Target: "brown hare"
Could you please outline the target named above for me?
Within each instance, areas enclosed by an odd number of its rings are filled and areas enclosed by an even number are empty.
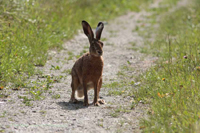
[[[77,91],[78,97],[83,97],[84,95],[84,106],[88,106],[88,97],[87,93],[89,89],[94,89],[94,100],[93,102],[95,106],[98,106],[105,103],[105,101],[101,99],[99,99],[99,94],[102,84],[102,76],[104,61],[103,63],[103,58],[102,56],[103,52],[102,47],[103,49],[103,44],[100,40],[102,31],[105,25],[101,22],[98,23],[96,30],[96,38],[94,38],[94,35],[92,30],[90,26],[86,21],[82,21],[82,25],[84,33],[88,37],[90,45],[89,50],[89,52],[80,57],[75,63],[73,67],[71,72],[72,80],[71,84],[72,92],[70,101],[76,104],[77,100],[75,97],[75,91]]]

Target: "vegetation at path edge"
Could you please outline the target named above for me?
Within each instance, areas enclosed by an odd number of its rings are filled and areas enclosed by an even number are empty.
[[[144,132],[198,132],[200,129],[200,95],[199,91],[200,87],[200,22],[200,0],[194,0],[189,2],[185,7],[181,7],[174,10],[167,12],[158,12],[162,9],[155,9],[154,13],[161,16],[160,20],[158,21],[160,26],[157,30],[151,29],[150,31],[156,33],[156,38],[154,43],[148,43],[151,47],[153,54],[159,57],[159,59],[156,66],[153,67],[143,75],[141,77],[141,89],[135,92],[136,96],[141,98],[146,103],[150,104],[150,108],[148,112],[148,118],[141,120],[141,126]]]

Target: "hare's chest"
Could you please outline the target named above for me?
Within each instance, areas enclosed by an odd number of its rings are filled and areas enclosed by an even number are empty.
[[[87,67],[84,67],[83,73],[85,74],[82,74],[88,77],[94,78],[98,78],[101,77],[103,70],[103,64],[101,63],[96,64],[94,63],[91,63],[87,64]]]
[[[95,62],[91,62],[89,65],[89,70],[95,73],[102,72],[103,70],[103,62],[101,61],[97,61]]]

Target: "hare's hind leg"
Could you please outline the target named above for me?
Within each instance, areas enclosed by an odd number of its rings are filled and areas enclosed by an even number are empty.
[[[104,100],[99,98],[99,93],[102,86],[102,77],[99,82],[98,89],[98,102],[101,104],[105,104],[105,101]]]
[[[83,85],[84,97],[84,106],[89,106],[88,99],[87,90],[88,92],[87,87],[87,82],[85,81],[83,81]]]
[[[77,77],[73,75],[72,76],[72,80],[71,84],[72,92],[70,102],[76,103],[78,101],[75,97],[75,92],[80,84],[78,77]]]

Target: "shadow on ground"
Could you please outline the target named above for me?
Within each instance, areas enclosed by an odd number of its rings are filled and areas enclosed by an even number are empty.
[[[67,102],[57,102],[58,105],[62,107],[63,110],[75,110],[87,108],[95,105],[93,103],[89,103],[89,106],[87,107],[83,105],[83,100],[80,101],[76,102],[77,103]],[[104,98],[100,96],[99,98],[101,99],[105,99]]]
[[[76,110],[80,109],[89,108],[83,105],[83,101],[78,101],[77,103],[65,102],[58,102],[57,104],[62,107],[63,110]],[[89,106],[93,106],[93,103],[90,103]]]

